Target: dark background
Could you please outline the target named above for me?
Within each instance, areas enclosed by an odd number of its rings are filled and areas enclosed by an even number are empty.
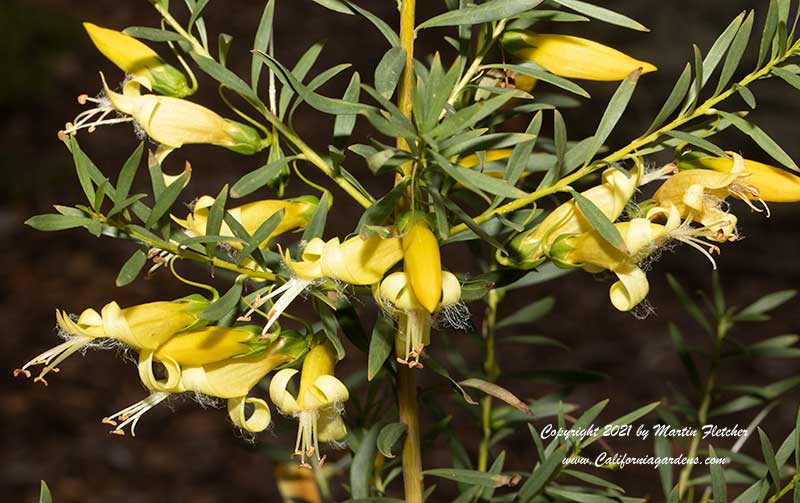
[[[0,492],[6,501],[36,501],[39,479],[47,479],[58,501],[97,502],[169,502],[274,501],[273,464],[263,451],[273,448],[289,450],[295,424],[274,415],[277,426],[250,444],[237,436],[222,410],[204,409],[187,400],[173,402],[175,413],[162,406],[141,421],[138,438],[110,437],[99,419],[145,396],[133,367],[108,350],[70,359],[47,388],[11,377],[11,371],[56,342],[53,312],[58,307],[74,313],[90,306],[98,308],[113,298],[123,306],[184,295],[189,291],[161,271],[150,281],[140,279],[122,290],[113,286],[117,271],[132,250],[126,243],[94,238],[84,232],[38,233],[21,225],[28,216],[49,211],[50,204],[78,204],[82,198],[68,152],[56,138],[56,131],[81,110],[75,96],[99,89],[98,70],[120,75],[93,47],[79,25],[85,19],[111,28],[158,23],[158,17],[145,0],[70,2],[62,0],[11,1],[0,4],[4,72],[0,84],[0,174],[0,244],[4,265],[0,271],[1,321],[0,366],[4,376],[0,406],[2,461]],[[608,278],[600,282],[580,272],[514,296],[502,309],[506,313],[547,294],[556,296],[558,314],[520,331],[554,337],[573,348],[569,352],[501,345],[499,356],[506,375],[500,383],[528,399],[555,390],[552,385],[520,377],[531,370],[578,368],[608,373],[608,381],[579,388],[569,399],[584,408],[607,396],[612,400],[606,420],[668,395],[671,386],[688,388],[666,331],[667,320],[676,319],[693,341],[704,344],[671,295],[662,273],[670,270],[692,290],[709,285],[709,263],[700,255],[685,249],[663,256],[649,274],[654,314],[642,321],[614,310],[607,300]],[[756,7],[762,21],[767,1],[661,1],[617,0],[607,4],[651,27],[652,33],[638,33],[597,23],[549,27],[598,40],[656,64],[660,70],[641,79],[632,107],[611,140],[621,144],[639,134],[654,116],[691,53],[692,41],[707,51],[717,34],[743,9]],[[746,240],[726,246],[718,263],[731,304],[745,305],[766,292],[795,287],[800,276],[795,207],[773,205],[770,220],[736,205]],[[321,60],[326,67],[350,61],[366,81],[387,47],[373,27],[359,18],[333,14],[306,0],[277,4],[277,56],[289,66],[315,41],[328,39]],[[195,176],[181,201],[218,190],[260,164],[260,160],[201,146],[183,149],[170,157],[165,170],[177,172],[186,158],[192,162]],[[796,132],[797,94],[781,82],[768,81],[754,86],[760,108],[751,116],[797,159],[800,155]],[[229,61],[238,74],[249,75],[248,47],[262,10],[260,2],[216,1],[205,10],[212,40],[221,29],[236,37]],[[78,136],[83,148],[112,179],[137,142],[125,124]],[[797,365],[791,361],[768,361],[723,369],[722,383],[765,383],[788,377]],[[587,85],[597,100],[576,111],[565,111],[571,139],[590,135],[599,112],[615,85]],[[632,495],[661,500],[656,470],[630,467],[612,478]],[[739,332],[747,341],[797,331],[800,324],[796,301],[777,311],[774,321]],[[776,444],[789,432],[799,394],[789,394],[763,424]],[[323,145],[331,125],[306,108],[295,117],[295,128],[314,145]],[[328,231],[330,236],[352,231],[357,215],[344,194],[338,191]],[[509,468],[529,470],[535,456],[526,433],[510,438]],[[463,333],[449,333],[450,350],[460,350],[477,370],[477,343]],[[478,433],[470,416],[458,407],[454,427],[473,450]],[[426,451],[426,467],[449,466],[449,448],[442,440]],[[361,2],[393,25],[397,20],[394,0]],[[732,137],[727,146],[753,158],[767,160],[749,140]],[[222,111],[213,86],[203,79],[197,99]],[[615,448],[633,454],[650,450],[650,442],[614,443]],[[419,20],[440,10],[440,2],[421,2]],[[418,55],[435,50],[435,35],[419,39]],[[352,348],[343,374],[367,360]],[[338,96],[347,81],[342,76],[323,91]],[[726,420],[744,426],[755,413],[750,411]],[[377,193],[387,188],[389,178],[367,183]],[[366,172],[355,157],[347,163],[358,175]],[[474,324],[480,326],[480,306],[473,305]],[[444,257],[454,270],[469,265]],[[423,373],[423,383],[441,383]],[[144,190],[147,181],[142,175],[137,181]],[[446,500],[446,489],[434,496]],[[303,191],[295,182],[289,191]],[[740,102],[727,109],[746,107]]]

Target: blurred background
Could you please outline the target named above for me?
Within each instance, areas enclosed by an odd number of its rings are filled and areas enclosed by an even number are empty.
[[[132,365],[110,350],[69,359],[47,387],[11,377],[12,370],[58,342],[53,314],[56,307],[75,313],[116,300],[123,306],[184,295],[190,292],[162,270],[123,289],[114,287],[115,274],[133,250],[127,243],[92,237],[82,230],[40,234],[21,224],[30,215],[48,212],[53,203],[76,205],[82,197],[69,154],[55,134],[81,110],[75,97],[99,90],[98,70],[122,77],[93,47],[79,24],[85,20],[118,30],[131,25],[155,26],[160,18],[145,0],[79,2],[59,0],[6,0],[0,3],[0,29],[6,70],[0,82],[0,244],[4,267],[0,270],[0,322],[5,330],[0,340],[0,408],[2,464],[0,491],[6,501],[36,502],[39,478],[47,480],[58,502],[169,502],[276,501],[270,452],[289,450],[295,424],[275,414],[276,427],[250,443],[236,434],[221,409],[205,409],[186,399],[148,413],[139,426],[137,438],[110,436],[100,419],[146,396]],[[652,315],[643,320],[613,310],[607,299],[608,282],[579,272],[515,295],[503,308],[505,315],[539,297],[554,295],[558,314],[517,331],[554,337],[570,347],[570,351],[501,345],[502,385],[529,400],[556,389],[533,371],[579,369],[605,374],[609,378],[578,387],[568,400],[585,408],[606,396],[612,399],[606,420],[667,396],[672,386],[686,389],[686,379],[667,333],[667,321],[676,319],[691,342],[704,342],[674,299],[663,275],[669,270],[691,290],[709,287],[710,264],[700,255],[684,249],[678,254],[665,254],[650,270]],[[656,64],[660,70],[641,79],[631,108],[611,139],[624,145],[648,126],[691,54],[692,41],[706,51],[721,30],[743,9],[757,7],[761,24],[768,2],[743,0],[671,1],[613,0],[606,4],[652,28],[650,33],[638,33],[598,23],[548,26],[553,29],[594,39]],[[744,306],[767,292],[797,287],[800,277],[797,208],[775,204],[770,219],[737,206],[744,240],[726,247],[717,261],[730,303]],[[386,48],[380,35],[358,17],[334,14],[307,0],[277,3],[276,56],[289,67],[315,41],[328,40],[320,62],[326,67],[350,61],[367,82]],[[178,172],[189,159],[195,174],[181,202],[211,192],[259,166],[262,161],[199,145],[181,150],[169,158],[164,171]],[[797,160],[800,156],[796,119],[800,96],[782,82],[768,81],[755,85],[759,108],[750,116]],[[204,13],[213,40],[221,30],[235,37],[228,65],[240,74],[249,74],[249,47],[263,7],[262,2],[212,1]],[[78,136],[83,148],[112,180],[137,142],[126,124]],[[797,364],[788,359],[723,368],[722,383],[768,383],[790,376]],[[615,85],[586,85],[597,100],[580,109],[564,111],[571,139],[591,135],[596,125],[585,117],[597,117]],[[773,320],[738,335],[750,341],[800,330],[800,313],[795,300],[776,312]],[[656,470],[630,467],[610,477],[632,495],[661,500]],[[763,424],[775,443],[790,431],[800,394],[791,391]],[[324,145],[332,124],[306,107],[298,112],[294,126],[313,145]],[[328,236],[352,231],[358,214],[341,192],[335,192],[337,208],[329,220]],[[526,433],[511,438],[508,467],[529,470],[536,456]],[[477,370],[480,344],[464,333],[452,332],[444,336]],[[467,440],[477,438],[476,424],[464,408],[454,407],[453,431]],[[426,450],[426,467],[450,466],[450,448],[444,438]],[[395,0],[373,0],[360,3],[394,25],[397,21]],[[732,135],[728,146],[751,158],[769,161],[750,140]],[[223,111],[214,87],[202,79],[197,100]],[[616,450],[634,454],[651,451],[651,442],[614,442]],[[420,2],[419,20],[439,12],[443,2]],[[436,35],[419,39],[418,55],[435,50]],[[340,96],[348,79],[341,77],[321,91]],[[755,413],[751,410],[723,420],[744,426]],[[391,184],[389,179],[368,180],[367,187],[379,193]],[[353,155],[347,167],[363,176],[368,172]],[[475,327],[481,326],[481,305],[471,305]],[[473,267],[446,256],[445,261],[454,269]],[[350,347],[349,359],[366,361],[365,355]],[[367,306],[360,305],[366,324],[374,315]],[[423,385],[443,383],[423,373]],[[289,193],[301,193],[304,187],[293,181]],[[197,279],[205,276],[200,268],[188,271]],[[146,187],[147,179],[140,174],[136,186]],[[342,366],[344,376],[355,366],[350,362]],[[742,102],[727,107],[745,109]],[[758,452],[757,444],[744,450]]]

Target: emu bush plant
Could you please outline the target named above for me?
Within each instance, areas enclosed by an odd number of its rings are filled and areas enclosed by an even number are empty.
[[[209,1],[184,0],[186,6],[150,1],[161,19],[152,27],[129,27],[121,31],[85,22],[90,40],[120,71],[98,75],[95,96],[80,95],[81,112],[58,133],[71,154],[86,202],[30,218],[27,224],[44,231],[84,228],[91,234],[129,241],[134,252],[118,273],[118,287],[161,268],[198,291],[191,296],[122,307],[113,301],[75,316],[59,310],[56,317],[64,342],[32,359],[14,373],[46,384],[63,360],[83,348],[121,345],[135,352],[146,398],[102,420],[118,435],[133,434],[147,412],[176,393],[224,400],[231,421],[244,432],[261,433],[274,421],[297,421],[297,439],[275,438],[285,449],[277,484],[286,500],[323,501],[346,493],[352,502],[442,501],[438,486],[457,482],[460,501],[643,501],[609,481],[588,460],[613,452],[601,433],[578,434],[594,426],[608,400],[580,412],[562,390],[526,403],[498,384],[501,374],[496,347],[496,329],[541,318],[553,308],[552,298],[538,299],[507,319],[497,320],[498,308],[510,292],[554,280],[572,270],[613,273],[608,309],[647,314],[647,267],[662,249],[685,245],[678,253],[699,251],[715,270],[714,256],[739,238],[736,213],[751,210],[769,217],[769,204],[800,202],[800,167],[747,114],[756,105],[757,81],[774,77],[800,90],[798,7],[790,0],[771,0],[758,31],[752,10],[735,17],[705,54],[698,46],[648,130],[617,149],[606,147],[641,79],[659,79],[656,63],[639,60],[596,41],[560,33],[559,25],[589,20],[647,32],[646,27],[623,15],[581,0],[446,0],[439,15],[417,21],[414,0],[398,0],[398,29],[350,0],[314,0],[337,16],[352,15],[375,27],[373,42],[387,45],[373,75],[363,76],[344,65],[324,69],[316,43],[293,65],[273,57],[282,30],[272,24],[277,2],[267,1],[248,55],[223,32],[214,40],[202,14]],[[735,325],[767,319],[767,313],[792,298],[793,292],[772,293],[743,309],[728,306],[715,273],[712,292],[699,304],[670,276],[674,293],[711,341],[710,348],[688,347],[676,323],[669,330],[689,377],[688,390],[601,424],[621,433],[648,414],[669,429],[689,429],[685,437],[654,436],[653,459],[725,457],[727,464],[696,468],[698,462],[660,462],[653,483],[669,501],[725,501],[738,491],[736,502],[776,501],[799,488],[800,438],[797,428],[778,446],[758,427],[782,394],[799,384],[796,375],[765,387],[719,385],[718,366],[745,358],[797,358],[796,335],[765,338],[749,345],[735,338]],[[232,150],[255,169],[209,196],[193,192],[189,162],[181,175],[171,176],[186,144],[210,144]],[[437,407],[445,388],[431,388],[433,432],[420,432],[417,375],[429,372],[448,383],[480,424],[481,439],[458,439]],[[79,145],[82,135],[127,122],[141,141],[112,181]],[[450,347],[446,361],[435,361],[425,349],[441,344],[440,327],[470,331],[469,310],[483,309],[482,365],[469,365]],[[571,138],[560,110],[590,99],[582,81],[605,81],[616,87],[589,138]],[[301,105],[332,119],[333,131],[327,148],[313,148],[293,129],[293,116]],[[716,416],[753,411],[747,433],[735,441],[702,439]],[[325,223],[343,197],[364,208],[347,236],[330,236]],[[528,466],[505,466],[504,440],[527,427],[532,435]],[[445,431],[451,439],[454,467],[429,466],[420,445]],[[735,129],[764,150],[759,159],[744,159],[733,145],[718,142],[717,132]],[[200,71],[218,83],[219,100],[201,105],[193,99]],[[478,274],[444,268],[443,257],[468,250]],[[413,43],[422,30],[441,36],[440,53],[418,54]],[[199,280],[187,261],[230,281],[223,294]],[[378,193],[368,192],[352,167],[364,166],[386,186]],[[360,321],[355,300],[374,303],[380,313],[371,328]],[[350,79],[343,97],[324,96],[317,90],[332,79]],[[346,379],[336,373],[337,362],[348,357],[364,372]],[[739,453],[745,441],[759,437],[764,462]],[[228,59],[252,58],[249,75],[238,75],[227,68]],[[152,189],[147,193],[130,193],[143,163]],[[550,420],[565,433],[544,444],[538,430]],[[519,336],[509,340],[521,345],[559,345],[547,337]],[[365,144],[350,139],[357,121],[369,128]],[[322,187],[302,174],[316,169],[333,182]],[[300,302],[313,306],[315,320],[292,314]],[[288,183],[306,186],[303,197],[283,197]],[[741,65],[747,50],[758,54],[755,69]],[[648,157],[659,152],[673,161],[657,167]],[[604,465],[612,470],[634,462],[622,457]],[[188,215],[180,202],[196,198]],[[343,450],[328,449],[329,442],[342,442]],[[345,352],[344,336],[357,351]]]

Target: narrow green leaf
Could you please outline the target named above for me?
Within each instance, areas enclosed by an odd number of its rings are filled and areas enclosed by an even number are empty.
[[[190,175],[190,171],[185,171],[181,175],[165,188],[163,192],[158,196],[145,225],[148,228],[153,228],[158,222],[167,212],[177,199],[180,194],[183,190],[186,183]]]
[[[675,130],[671,131],[668,131],[663,134],[680,140],[689,144],[707,151],[719,157],[729,157],[724,150],[707,140],[695,135],[682,131]]]
[[[721,61],[723,57],[730,47],[735,37],[739,30],[746,15],[746,10],[737,15],[721,34],[714,43],[703,61],[703,86],[709,81],[711,76]]]
[[[80,227],[86,227],[94,221],[91,218],[80,216],[53,214],[44,214],[31,217],[25,221],[25,224],[39,231],[57,231],[70,229]]]
[[[776,461],[774,451],[771,443],[766,433],[759,427],[758,430],[759,438],[765,462],[768,468],[769,475],[773,486],[775,490],[780,490],[780,480],[781,482],[780,473]]]
[[[500,329],[515,325],[535,323],[551,311],[555,304],[555,299],[550,296],[538,300],[520,309],[509,316],[504,318],[497,323],[496,328]]]
[[[624,240],[612,221],[589,199],[574,190],[569,189],[580,210],[584,216],[603,239],[622,252],[627,255],[630,254]]]
[[[735,314],[734,320],[743,321],[749,318],[763,315],[779,307],[796,296],[797,290],[784,290],[782,291],[774,292],[764,296]]]
[[[718,84],[715,91],[715,95],[719,94],[728,84],[736,71],[748,45],[753,27],[754,19],[754,12],[750,11],[736,34],[722,68]]]
[[[190,18],[188,23],[189,31],[190,31],[202,14],[202,12],[209,2],[209,0],[197,0],[197,1],[192,10]]]
[[[351,496],[354,498],[367,498],[369,495],[377,446],[376,444],[381,425],[375,423],[368,431],[362,440],[359,446],[358,451],[354,454],[352,463],[350,467],[350,474]]]
[[[671,338],[682,364],[686,370],[692,385],[697,389],[701,389],[701,383],[699,373],[692,356],[678,327],[674,323],[669,323],[669,330]]]
[[[336,115],[334,126],[334,145],[340,148],[344,148],[356,124],[357,115],[353,114]],[[354,103],[359,102],[361,81],[359,72],[354,72],[342,98],[343,101]]]
[[[434,158],[437,162],[438,166],[454,179],[475,193],[480,194],[484,191],[489,193],[507,198],[519,199],[527,196],[527,193],[515,187],[507,181],[489,176],[480,172],[454,165],[437,153],[432,152]]]
[[[352,15],[352,13],[347,7],[345,3],[340,0],[312,0],[316,3],[326,8],[335,12],[345,14]]]
[[[218,54],[219,62],[223,65],[221,66],[226,66],[227,57],[233,40],[233,38],[231,35],[224,33],[220,33],[218,36]]]
[[[659,464],[658,466],[659,477],[661,485],[662,491],[665,497],[669,497],[670,492],[673,486],[674,477],[673,476],[673,466],[668,463]],[[654,453],[657,458],[667,458],[672,457],[672,447],[671,440],[664,436],[660,435],[658,436],[654,436]]]
[[[275,0],[269,0],[266,4],[261,17],[259,25],[257,29],[253,45],[253,51],[268,52],[268,48],[272,36],[274,11],[275,7]],[[262,59],[253,55],[251,63],[251,85],[252,89],[257,90],[263,63]]]
[[[380,315],[373,328],[369,346],[368,361],[368,380],[372,380],[382,368],[384,363],[391,353],[393,347],[395,326],[393,321],[389,316]]]
[[[141,250],[137,250],[124,264],[120,270],[116,279],[116,286],[121,287],[129,284],[137,278],[141,270],[147,262],[147,256],[145,252]]]
[[[395,456],[392,452],[397,441],[404,435],[407,430],[407,425],[403,423],[397,422],[395,423],[391,423],[383,427],[377,437],[377,448],[382,455],[387,458],[394,458]]]
[[[211,304],[204,310],[198,314],[199,318],[210,321],[218,321],[224,317],[238,306],[243,289],[243,283],[237,280],[225,294],[217,300]]]
[[[335,315],[331,307],[323,303],[319,303],[317,306],[317,310],[321,320],[324,333],[336,350],[338,360],[342,360],[345,356],[345,350],[340,338],[338,335],[338,323]]]
[[[114,207],[108,216],[110,216],[117,213],[113,210],[122,206],[125,201],[128,197],[136,173],[140,164],[144,149],[144,145],[142,141],[125,162],[118,177],[115,195],[113,196]]]
[[[249,85],[237,75],[212,59],[192,52],[190,54],[200,68],[209,75],[220,83],[238,94],[249,102],[260,111],[266,110],[266,107]]]
[[[530,409],[526,403],[521,400],[508,390],[496,384],[485,381],[481,379],[471,378],[459,382],[460,386],[475,388],[506,403],[511,406],[529,415],[532,415]]]
[[[44,480],[40,480],[40,490],[39,503],[53,503],[52,496],[48,486]]]
[[[236,182],[230,189],[230,196],[234,198],[240,198],[250,194],[263,187],[280,175],[282,169],[290,162],[297,159],[297,156],[290,156],[281,158],[267,164],[245,175]]]
[[[648,129],[647,134],[651,133],[660,127],[678,108],[688,92],[691,81],[691,64],[687,63],[669,96]]]
[[[517,64],[492,64],[484,65],[484,68],[499,68],[513,71],[520,74],[532,77],[560,88],[575,94],[586,98],[590,98],[590,94],[579,85],[569,80],[552,74],[548,72],[543,68],[532,63]]]
[[[399,201],[406,193],[406,189],[408,184],[408,180],[403,180],[389,192],[378,200],[363,212],[355,229],[359,232],[366,226],[379,226],[383,225],[396,208]]]
[[[773,41],[778,28],[779,18],[779,11],[778,6],[775,0],[770,0],[770,1],[764,28],[762,34],[756,68],[761,68],[762,64],[766,59],[773,44]]]
[[[228,195],[228,185],[225,184],[215,199],[209,210],[206,222],[205,234],[208,236],[215,236],[220,234],[222,223],[224,218]]]
[[[351,10],[368,20],[378,29],[390,44],[392,47],[400,46],[400,42],[399,37],[392,27],[376,15],[348,0],[342,0]]]
[[[734,87],[741,97],[745,102],[751,109],[756,109],[757,105],[756,99],[753,93],[747,87],[736,84],[734,84]]]
[[[512,92],[499,95],[494,97],[474,104],[460,110],[454,114],[449,116],[432,130],[430,132],[431,137],[436,138],[446,138],[472,127],[481,120],[489,116],[509,101],[516,93]]]
[[[281,209],[274,213],[261,224],[252,235],[250,241],[239,253],[237,263],[240,265],[245,262],[254,251],[261,247],[282,221],[285,214],[285,210]]]
[[[800,171],[800,168],[785,151],[782,147],[775,142],[771,137],[758,126],[747,121],[738,115],[718,110],[717,114],[729,121],[735,127],[747,135],[752,139],[768,154],[774,159],[786,167],[795,171]]]
[[[330,193],[326,191],[322,196],[310,219],[308,224],[302,235],[302,241],[307,242],[314,238],[322,238],[326,226],[329,209],[331,205],[330,197]]]
[[[699,307],[691,298],[674,276],[668,273],[667,275],[667,281],[686,311],[691,315],[694,319],[709,335],[713,334],[712,328],[708,320]]]
[[[533,471],[530,478],[524,483],[517,495],[515,502],[526,503],[533,501],[535,497],[542,493],[544,489],[548,484],[555,473],[556,469],[562,464],[567,450],[567,445],[561,445],[545,459],[540,461],[540,463]]]
[[[710,466],[710,471],[712,483],[712,494],[714,503],[728,503],[727,490],[727,486],[723,469],[721,464],[713,463]],[[709,454],[711,458],[716,458],[717,456],[716,452],[712,446],[709,446]]]
[[[530,122],[525,132],[527,134],[533,136],[533,139],[519,143],[513,148],[512,153],[509,159],[504,177],[509,184],[514,185],[518,182],[527,165],[527,162],[531,155],[539,135],[541,128],[543,119],[543,115],[540,110]],[[564,141],[564,149],[566,147]]]
[[[418,31],[426,28],[477,24],[512,17],[535,8],[543,0],[490,0],[484,3],[476,5],[468,4],[461,8],[438,15],[421,23],[416,29]]]
[[[319,42],[309,47],[299,59],[291,71],[295,78],[302,82],[305,78],[318,58],[325,43]],[[278,116],[283,119],[289,107],[291,100],[295,93],[291,86],[283,85],[279,97],[279,109]]]
[[[796,89],[800,91],[800,76],[785,69],[781,67],[776,67],[771,70],[772,75],[779,77],[792,86]]]
[[[443,478],[464,484],[483,487],[501,487],[509,485],[512,477],[500,474],[499,475],[473,470],[453,468],[438,468],[423,471],[423,475]]]
[[[610,100],[606,109],[601,119],[591,144],[590,153],[584,160],[584,164],[588,164],[603,145],[608,138],[625,111],[636,87],[640,74],[640,70],[636,70],[626,77]]]
[[[592,18],[611,24],[639,31],[649,31],[649,29],[636,21],[626,16],[617,13],[608,9],[578,0],[552,0],[556,3]]]
[[[461,208],[449,198],[444,198],[436,192],[430,192],[430,193],[437,205],[441,205],[446,207],[450,211],[473,232],[481,238],[486,243],[499,250],[504,250],[503,245],[496,239],[490,235]]]
[[[182,36],[174,32],[156,28],[136,26],[132,26],[124,29],[122,32],[138,39],[156,42],[179,41],[185,40]]]
[[[391,47],[384,55],[376,67],[374,76],[375,88],[384,98],[390,99],[398,83],[404,68],[406,56],[405,50],[399,47]]]

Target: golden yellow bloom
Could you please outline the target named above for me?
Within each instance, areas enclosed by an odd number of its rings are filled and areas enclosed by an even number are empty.
[[[280,210],[284,210],[284,215],[277,227],[272,232],[261,244],[260,248],[266,248],[271,239],[286,232],[305,227],[308,223],[319,201],[315,196],[302,196],[294,199],[278,200],[260,200],[226,210],[251,236],[268,219]],[[204,195],[197,200],[193,207],[192,213],[188,214],[184,220],[171,216],[174,221],[195,235],[200,236],[206,235],[208,217],[211,207],[215,201],[214,197]],[[221,236],[234,237],[233,233],[227,224],[223,222],[219,232]],[[244,246],[237,241],[229,242],[235,248],[240,249]]]
[[[191,94],[195,91],[189,86],[183,73],[167,63],[155,52],[143,43],[136,39],[118,31],[101,27],[84,21],[83,25],[98,50],[112,62],[126,73],[135,78],[149,89],[153,90],[163,95],[181,98]]]
[[[148,358],[140,358],[139,372],[142,383],[152,392],[147,398],[102,420],[116,428],[110,432],[121,436],[128,425],[133,436],[138,422],[145,413],[172,394],[190,392],[227,400],[229,417],[235,425],[249,432],[259,432],[267,428],[271,419],[269,408],[264,400],[247,396],[249,392],[273,369],[296,360],[308,349],[308,338],[291,331],[284,331],[281,335],[259,350],[245,356],[238,356],[202,365],[188,366],[174,373],[174,368],[165,363],[167,378],[161,381],[156,380],[152,372],[152,351]],[[245,405],[250,405],[252,409],[249,415],[245,411]],[[197,337],[200,343],[207,339]]]
[[[439,304],[442,293],[442,275],[440,251],[438,241],[428,226],[424,219],[419,219],[408,225],[402,238],[402,245],[404,256],[404,266],[412,290],[419,303],[431,314]]]
[[[98,313],[93,309],[86,309],[75,322],[66,312],[56,311],[57,321],[60,329],[67,340],[61,344],[45,352],[28,362],[21,368],[14,371],[15,375],[23,374],[30,377],[28,368],[34,365],[44,365],[40,375],[33,380],[47,384],[44,376],[55,368],[61,362],[75,352],[90,345],[110,340],[117,341],[137,350],[154,350],[175,333],[205,323],[195,316],[209,305],[208,300],[197,294],[170,302],[164,301],[148,303],[121,309],[116,302],[110,302]]]
[[[343,439],[348,432],[341,416],[341,404],[349,399],[349,392],[345,385],[333,375],[336,362],[336,353],[331,344],[326,341],[312,348],[304,359],[298,393],[296,399],[287,389],[288,383],[298,371],[294,369],[281,370],[271,379],[269,392],[271,400],[283,413],[297,417],[299,425],[294,455],[299,456],[301,460],[301,466],[310,467],[306,460],[310,458],[317,460],[321,465],[325,458],[319,458],[319,442],[329,442]]]
[[[461,286],[456,276],[449,272],[443,270],[441,285],[436,304],[433,310],[429,310],[418,300],[412,287],[410,276],[407,272],[396,272],[389,275],[382,281],[376,293],[377,300],[389,311],[397,315],[398,323],[398,336],[395,342],[398,362],[405,364],[412,368],[423,366],[419,362],[419,358],[425,346],[430,343],[431,313],[458,304],[461,298]],[[459,324],[459,320],[447,320],[452,321],[454,325]]]
[[[593,229],[592,225],[583,215],[573,198],[553,210],[538,226],[515,237],[508,246],[509,256],[498,252],[497,259],[501,264],[524,268],[532,268],[543,261],[551,244],[561,235],[589,232]],[[592,202],[612,221],[616,220],[622,213],[635,191],[641,178],[639,168],[629,175],[616,168],[610,168],[603,171],[601,184],[583,192],[582,195]]]
[[[616,274],[619,280],[612,285],[609,291],[610,302],[620,311],[629,311],[644,300],[649,290],[649,285],[645,273],[639,268],[638,264],[657,250],[671,237],[671,232],[680,227],[680,219],[674,211],[666,225],[656,224],[645,218],[639,218],[629,221],[615,224],[631,255],[625,254],[610,244],[595,230],[576,235],[564,236],[555,243],[550,251],[551,257],[558,265],[566,267],[579,266],[592,273],[608,270]]]
[[[502,36],[503,48],[519,59],[537,64],[555,75],[567,78],[601,81],[621,81],[634,71],[641,68],[643,74],[658,70],[655,66],[647,62],[637,60],[617,50],[590,40],[574,36],[555,34],[540,34],[522,31],[508,31]]]
[[[253,339],[257,338],[258,333],[254,327],[235,327],[207,326],[198,329],[180,332],[175,334],[157,348],[154,353],[154,358],[159,361],[168,359],[174,361],[182,366],[199,366],[224,360],[247,353],[251,348],[246,344]]]
[[[750,191],[744,194],[751,199],[760,199],[766,202],[800,202],[800,178],[786,170],[744,158],[744,170],[748,175],[744,181],[747,185],[755,188],[756,192]],[[683,159],[679,162],[680,169],[695,169],[700,168],[711,169],[723,173],[731,173],[734,167],[734,160],[720,157],[694,157]]]

